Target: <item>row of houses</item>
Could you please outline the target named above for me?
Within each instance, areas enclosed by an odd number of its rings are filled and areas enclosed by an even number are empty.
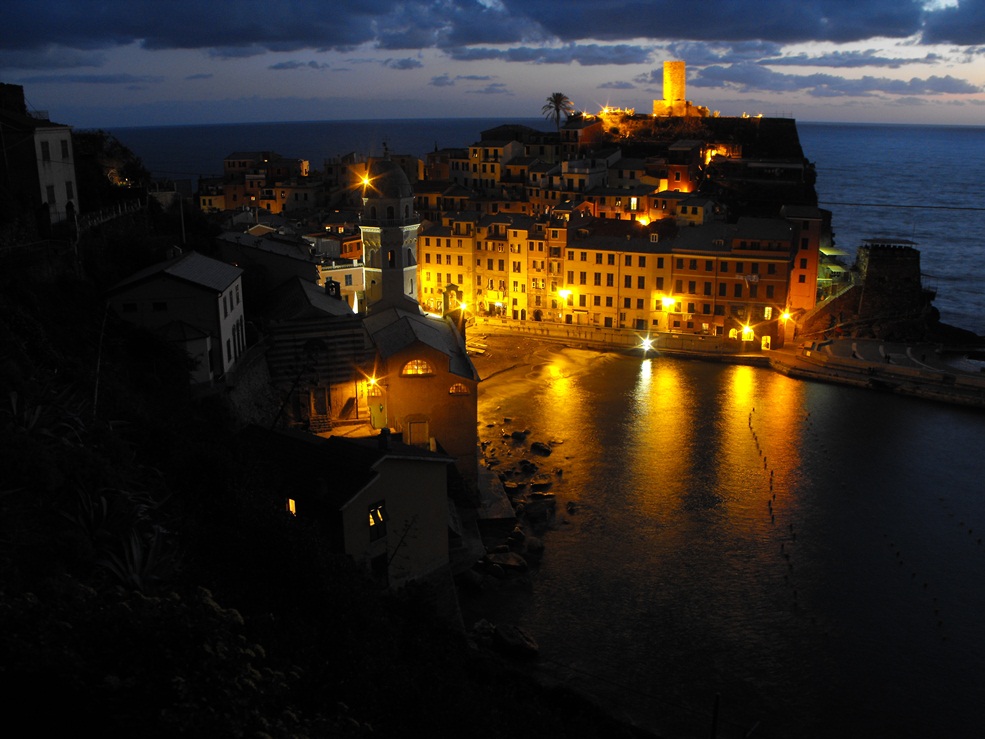
[[[844,276],[832,240],[829,212],[817,207],[809,169],[790,125],[782,120],[772,138],[788,142],[756,152],[764,156],[744,157],[770,122],[748,118],[708,132],[705,138],[674,139],[645,156],[624,156],[621,147],[602,141],[602,118],[574,116],[557,137],[522,126],[502,126],[482,133],[479,141],[466,148],[436,150],[424,158],[388,156],[406,175],[413,194],[413,211],[419,218],[414,285],[423,308],[440,313],[449,291],[457,298],[453,304],[479,315],[651,332],[685,332],[734,338],[751,327],[763,347],[778,346],[791,337],[797,317],[806,314]],[[359,224],[361,200],[372,184],[367,180],[368,162],[352,154],[327,162],[324,197],[338,206],[319,210],[314,221],[300,220],[278,233],[233,232],[223,235],[224,250],[234,242],[239,263],[273,262],[273,253],[294,249],[315,282],[339,281],[346,302],[357,310],[366,285]],[[245,169],[261,160],[280,161],[268,152],[239,153],[226,158]],[[743,200],[765,177],[775,190],[767,204]],[[240,248],[252,236],[253,250]]]

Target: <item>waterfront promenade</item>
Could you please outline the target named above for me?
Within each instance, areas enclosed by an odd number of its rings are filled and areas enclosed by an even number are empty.
[[[758,351],[736,351],[736,343],[709,337],[660,334],[656,339],[655,356],[664,355],[765,367],[794,378],[843,384],[985,409],[985,360],[971,359],[966,351],[949,349],[937,343],[917,342],[910,343],[848,338],[809,343],[797,342],[778,349]],[[632,331],[546,323],[534,324],[498,319],[479,318],[468,328],[467,343],[482,376],[497,372],[513,364],[522,363],[526,352],[542,341],[590,349],[640,353],[641,333]],[[494,361],[477,361],[488,352],[497,355]]]

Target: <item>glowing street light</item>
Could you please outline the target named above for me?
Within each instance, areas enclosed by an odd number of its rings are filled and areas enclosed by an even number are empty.
[[[647,336],[641,339],[640,348],[642,349],[644,356],[653,349],[654,341],[648,334]]]
[[[568,289],[563,289],[558,291],[558,296],[562,299],[561,308],[560,314],[562,323],[564,320],[564,310],[569,298],[572,294],[572,291]]]

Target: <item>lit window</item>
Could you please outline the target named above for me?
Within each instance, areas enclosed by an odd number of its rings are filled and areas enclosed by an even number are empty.
[[[417,375],[421,376],[434,374],[433,368],[426,360],[420,359],[415,359],[406,363],[401,370],[401,375],[406,376],[410,376]]]
[[[385,505],[382,501],[369,506],[368,517],[368,522],[370,534],[370,541],[376,541],[386,537],[386,524],[387,518],[385,510]]]
[[[464,384],[460,383],[454,383],[449,389],[449,395],[470,395],[468,388]]]

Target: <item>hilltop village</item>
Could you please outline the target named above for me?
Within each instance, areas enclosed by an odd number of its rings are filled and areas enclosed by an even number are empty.
[[[483,460],[476,426],[482,332],[503,331],[526,338],[625,351],[689,352],[718,357],[765,356],[806,341],[817,354],[831,338],[938,341],[941,333],[929,293],[920,285],[919,252],[909,243],[877,238],[861,246],[856,264],[847,266],[834,242],[830,213],[817,206],[813,166],[803,155],[794,120],[720,116],[686,100],[683,62],[667,63],[663,96],[648,114],[609,109],[594,114],[558,109],[556,131],[509,125],[481,132],[471,145],[415,155],[388,151],[376,159],[349,152],[319,164],[269,151],[233,151],[223,159],[223,177],[198,181],[192,214],[179,191],[153,187],[99,208],[94,186],[136,193],[134,162],[105,148],[76,168],[79,134],[26,108],[22,88],[1,86],[10,217],[4,216],[4,257],[10,295],[28,277],[50,286],[72,277],[72,294],[100,307],[84,331],[55,338],[38,328],[44,305],[32,290],[24,297],[33,307],[8,304],[6,330],[17,350],[4,370],[12,401],[5,428],[22,453],[3,505],[8,521],[35,520],[31,493],[43,494],[58,521],[77,520],[85,535],[31,563],[11,555],[3,567],[13,594],[29,593],[43,567],[69,567],[80,582],[117,585],[116,595],[177,587],[178,522],[164,524],[123,475],[89,480],[103,462],[80,466],[63,453],[112,455],[120,445],[140,450],[130,471],[148,497],[169,487],[151,471],[165,453],[186,461],[169,468],[195,494],[178,505],[216,515],[252,502],[239,521],[264,538],[285,526],[319,552],[342,558],[379,591],[398,594],[429,587],[428,611],[464,634],[453,587],[523,572],[540,547],[532,515],[550,510],[550,494],[533,490],[550,448],[519,436],[530,496],[506,498],[507,480]],[[248,614],[249,638],[273,637],[279,604],[226,584],[212,524],[198,524],[197,565]],[[487,626],[467,638],[512,654],[537,652],[529,637],[508,625]],[[238,540],[230,523],[227,540],[260,571],[262,556]],[[325,596],[347,601],[365,586],[348,582]],[[226,419],[222,435],[196,425],[213,412]],[[199,229],[191,246],[170,236],[186,223]],[[140,240],[113,235],[120,223],[141,224]],[[194,421],[169,429],[167,419],[186,405]],[[60,471],[38,476],[31,460],[41,455]],[[145,378],[146,399],[125,382],[131,377]],[[39,551],[47,540],[38,535],[25,550]],[[117,506],[132,516],[99,516]],[[337,729],[348,711],[331,717]]]

